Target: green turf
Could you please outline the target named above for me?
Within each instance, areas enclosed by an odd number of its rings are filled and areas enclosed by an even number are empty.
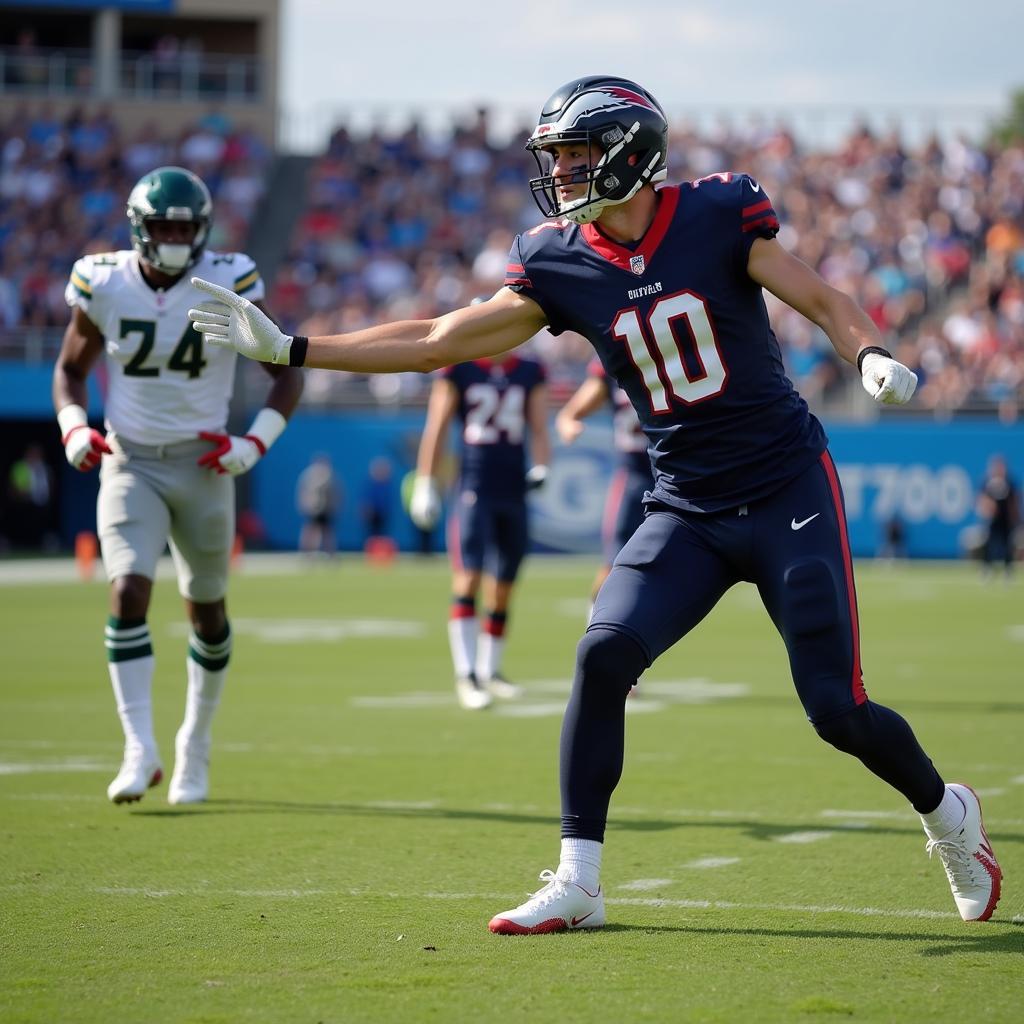
[[[233,580],[230,607],[237,627],[229,688],[216,727],[210,804],[194,809],[170,808],[162,786],[133,808],[110,806],[103,792],[120,759],[119,734],[104,663],[105,587],[98,583],[0,586],[4,652],[0,700],[0,1020],[7,1022],[295,1022],[536,1020],[625,1021],[1020,1021],[1024,1000],[1024,781],[1024,588],[982,587],[969,566],[859,567],[864,659],[869,694],[905,713],[942,772],[982,791],[990,834],[1006,874],[1004,897],[992,923],[966,926],[956,916],[941,867],[924,856],[924,836],[900,797],[814,736],[793,696],[783,649],[749,587],[732,590],[709,620],[649,672],[629,714],[626,771],[613,803],[604,870],[610,924],[601,932],[527,938],[494,937],[485,928],[491,914],[515,905],[557,859],[557,746],[560,718],[593,565],[587,561],[533,560],[527,568],[512,619],[506,669],[529,690],[523,704],[496,712],[461,712],[451,690],[445,630],[447,577],[441,561],[374,569],[354,560],[277,576],[258,575],[252,563]],[[174,584],[159,583],[150,620],[157,654],[156,718],[167,771],[183,702],[185,642]]]

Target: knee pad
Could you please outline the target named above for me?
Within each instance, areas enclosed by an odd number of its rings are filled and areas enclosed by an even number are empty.
[[[835,625],[839,620],[837,585],[827,562],[818,558],[805,558],[794,563],[786,569],[784,576],[784,620],[788,632],[797,636],[819,633]]]
[[[864,703],[844,713],[819,723],[814,723],[814,728],[821,739],[843,752],[857,756],[872,745],[875,735],[875,724],[872,719],[871,703]]]
[[[627,635],[614,630],[599,627],[587,631],[579,642],[577,649],[577,679],[588,685],[606,687],[626,694],[642,672],[648,667],[648,659],[638,643]]]

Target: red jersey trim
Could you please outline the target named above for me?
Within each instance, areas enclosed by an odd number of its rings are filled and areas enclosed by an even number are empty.
[[[643,256],[645,264],[649,265],[665,236],[677,209],[680,193],[678,186],[665,186],[657,190],[659,201],[657,211],[640,244],[634,251],[618,244],[603,234],[594,223],[580,226],[581,235],[594,251],[614,265],[634,276],[630,261],[637,256]]]

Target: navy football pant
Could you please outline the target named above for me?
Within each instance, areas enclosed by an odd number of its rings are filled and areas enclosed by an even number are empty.
[[[454,569],[488,573],[499,581],[510,583],[515,581],[528,546],[528,512],[525,500],[497,501],[483,497],[474,490],[459,490],[449,520],[448,552]]]
[[[833,746],[860,759],[872,771],[902,793],[923,814],[936,808],[945,786],[905,721],[891,709],[869,702],[861,678],[856,596],[840,485],[828,453],[779,491],[746,507],[716,514],[686,513],[656,505],[621,552],[599,594],[589,628],[578,647],[576,673],[561,735],[562,835],[602,840],[610,795],[621,775],[624,739],[624,703],[630,688],[654,659],[697,625],[734,583],[753,582],[787,647],[796,692],[818,734]]]

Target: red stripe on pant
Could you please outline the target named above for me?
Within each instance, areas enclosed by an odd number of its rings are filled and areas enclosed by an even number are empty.
[[[853,664],[851,688],[856,704],[864,704],[868,699],[863,683],[859,643],[859,622],[852,559],[848,536],[846,518],[839,477],[830,454],[827,450],[821,454],[820,460],[828,481],[839,527],[848,604],[852,630]]]
[[[453,507],[449,514],[447,524],[447,543],[449,559],[453,570],[461,573],[464,567],[461,556],[460,529],[458,509]]]

